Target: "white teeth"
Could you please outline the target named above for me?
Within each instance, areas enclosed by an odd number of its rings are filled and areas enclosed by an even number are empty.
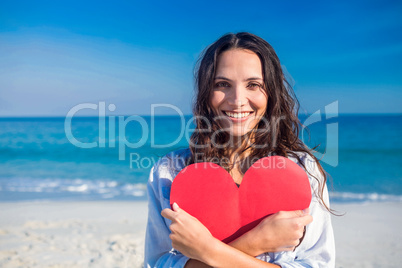
[[[242,118],[246,117],[251,113],[249,112],[242,113],[238,113],[226,112],[225,110],[225,114],[229,116],[229,117],[238,118]]]

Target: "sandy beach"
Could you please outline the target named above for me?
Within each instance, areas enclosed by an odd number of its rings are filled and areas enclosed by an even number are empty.
[[[59,202],[15,203],[0,203],[0,267],[8,267],[12,268],[23,267],[121,267],[141,267],[143,262],[143,253],[145,230],[147,214],[147,206],[145,202],[101,202]]]
[[[147,207],[146,202],[57,202],[32,202],[0,203],[0,267],[142,267],[145,229],[147,214]],[[371,203],[369,204],[334,204],[333,208],[346,214],[340,217],[333,217],[333,222],[336,241],[337,255],[337,262],[336,267],[399,267],[402,260],[402,233],[399,228],[402,224],[402,203]]]

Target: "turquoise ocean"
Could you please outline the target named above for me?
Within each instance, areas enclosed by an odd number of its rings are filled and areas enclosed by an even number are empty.
[[[136,116],[123,118],[113,117],[75,117],[69,122],[63,117],[39,118],[0,118],[0,201],[55,200],[146,200],[146,185],[151,167],[160,157],[173,150],[188,147],[188,138],[193,128],[191,115],[184,118],[176,116]],[[310,135],[305,130],[301,134],[301,139],[311,148],[318,144],[317,156],[323,156],[322,163],[324,168],[330,176],[328,185],[332,202],[367,202],[402,201],[402,115],[388,114],[357,115],[341,114],[329,119],[323,119],[308,126]],[[301,121],[306,122],[307,117],[300,116]]]

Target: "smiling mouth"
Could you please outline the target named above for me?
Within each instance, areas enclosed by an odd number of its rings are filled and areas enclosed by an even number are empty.
[[[238,113],[223,111],[226,115],[232,118],[234,118],[239,119],[244,118],[250,115],[253,112],[246,112]]]

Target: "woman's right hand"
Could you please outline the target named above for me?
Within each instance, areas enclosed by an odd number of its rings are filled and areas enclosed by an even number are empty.
[[[303,211],[302,210],[292,211],[281,211],[271,215],[262,220],[257,226],[234,241],[230,243],[230,245],[250,255],[257,256],[263,253],[268,252],[291,251],[300,243],[300,239],[302,238],[305,226],[312,222],[312,217],[307,210]]]

